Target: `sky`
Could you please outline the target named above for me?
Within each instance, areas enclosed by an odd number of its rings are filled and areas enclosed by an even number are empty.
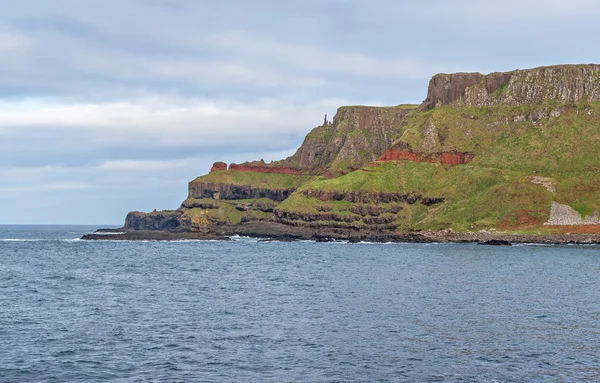
[[[506,0],[502,2],[477,0],[431,0],[424,2],[394,0],[85,0],[3,0],[0,16],[0,224],[77,224],[120,225],[130,210],[176,209],[186,197],[188,181],[208,172],[214,161],[277,160],[292,155],[307,133],[343,105],[394,105],[425,100],[428,81],[435,73],[472,72],[486,73],[566,63],[600,63],[597,40],[600,35],[600,2],[593,0]]]

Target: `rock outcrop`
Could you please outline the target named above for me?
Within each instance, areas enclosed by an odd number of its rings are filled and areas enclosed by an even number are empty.
[[[239,171],[246,172],[271,173],[286,174],[294,175],[303,174],[300,170],[292,168],[287,166],[283,166],[263,164],[259,165],[245,164],[237,164],[233,163],[229,165],[229,170]]]
[[[163,230],[170,231],[179,229],[181,223],[180,221],[182,213],[181,211],[174,210],[167,210],[165,211],[159,211],[148,213],[134,211],[127,214],[124,227],[131,230]]]
[[[417,162],[440,163],[446,165],[460,165],[469,163],[475,156],[473,153],[457,152],[452,152],[432,153],[428,154],[420,152],[415,152],[410,150],[406,150],[394,148],[390,148],[384,152],[384,154],[376,161],[388,161],[407,160]]]
[[[212,167],[210,171],[211,173],[215,171],[226,171],[228,170],[244,172],[269,173],[287,174],[294,175],[298,175],[303,173],[299,170],[287,166],[283,166],[275,164],[267,164],[262,161],[255,161],[241,164],[232,163],[228,166],[225,162],[215,162]]]
[[[430,206],[444,201],[443,197],[425,197],[421,195],[411,194],[405,194],[393,192],[377,192],[355,191],[329,191],[306,189],[299,192],[303,195],[309,198],[316,198],[322,201],[346,201],[354,203],[371,204],[390,203],[392,202],[413,204],[419,202],[426,206]]]
[[[549,220],[543,225],[599,225],[600,222],[597,210],[591,215],[583,218],[578,212],[569,206],[555,202],[552,203]]]
[[[247,185],[239,185],[223,183],[201,182],[190,182],[188,188],[188,198],[195,198],[200,199],[205,198],[209,198],[217,200],[231,200],[267,198],[276,201],[282,201],[289,197],[294,192],[294,188],[279,189],[271,188],[252,187]]]
[[[227,164],[223,162],[215,162],[211,168],[210,172],[219,171],[226,171],[227,169]]]
[[[438,74],[433,77],[429,84],[427,97],[422,106],[427,109],[446,104],[453,104],[471,106],[485,106],[502,105],[515,106],[525,104],[538,104],[546,100],[556,101],[560,103],[569,104],[587,100],[592,101],[600,101],[600,65],[590,64],[586,65],[562,65],[507,72],[499,72],[485,75],[475,73]]]
[[[416,106],[379,107],[351,106],[339,108],[331,123],[327,123],[314,129],[308,134],[300,147],[293,156],[281,161],[280,164],[295,167],[311,174],[328,175],[339,175],[358,168],[379,158],[401,132],[407,117],[411,111],[415,110]]]

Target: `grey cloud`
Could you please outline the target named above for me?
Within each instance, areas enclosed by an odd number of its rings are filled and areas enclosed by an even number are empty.
[[[263,0],[249,1],[118,0],[24,0],[4,3],[0,21],[0,178],[0,206],[4,222],[121,223],[127,209],[175,208],[185,196],[185,183],[208,170],[212,161],[238,162],[260,158],[275,159],[291,154],[305,135],[327,113],[331,116],[339,104],[394,104],[423,101],[429,77],[437,72],[510,70],[541,65],[598,61],[589,37],[599,33],[600,2],[589,0],[511,0],[495,3],[470,0],[417,2],[384,0],[361,1],[341,0]]]

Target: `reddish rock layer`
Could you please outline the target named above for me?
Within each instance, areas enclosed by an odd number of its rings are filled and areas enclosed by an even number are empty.
[[[457,165],[461,164],[465,164],[469,162],[474,158],[474,154],[470,153],[452,152],[446,152],[441,154],[440,160],[442,164]]]
[[[217,171],[226,171],[227,169],[227,164],[223,162],[215,162],[212,167],[210,171],[210,172]]]
[[[474,154],[470,153],[454,152],[450,152],[427,154],[406,150],[402,150],[394,148],[389,148],[377,161],[388,161],[407,160],[415,162],[422,162],[435,163],[439,162],[443,164],[452,165],[456,165],[469,163],[474,158]]]
[[[263,165],[265,166],[247,165],[240,165],[233,163],[229,165],[229,170],[232,170],[246,172],[271,173],[290,174],[294,175],[302,173],[298,170],[293,168],[280,166],[271,166]]]

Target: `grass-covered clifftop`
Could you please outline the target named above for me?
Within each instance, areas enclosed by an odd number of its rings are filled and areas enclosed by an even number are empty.
[[[549,220],[552,202],[570,206],[583,216],[591,215],[600,210],[600,131],[600,102],[593,101],[569,105],[550,102],[512,107],[508,106],[480,107],[456,105],[445,105],[411,114],[394,144],[405,149],[426,153],[453,152],[468,152],[475,155],[468,165],[447,166],[437,163],[398,161],[379,163],[331,180],[319,180],[306,184],[278,207],[281,217],[296,217],[287,223],[304,224],[320,219],[317,212],[325,207],[332,214],[348,214],[348,204],[326,202],[310,196],[316,194],[325,199],[326,193],[313,193],[335,191],[342,194],[351,192],[394,193],[443,199],[440,203],[428,206],[418,203],[401,202],[402,210],[391,217],[389,224],[398,230],[451,228],[455,230],[497,229],[519,231],[549,231],[550,227],[543,225]],[[362,218],[356,223],[368,225]],[[379,204],[375,197],[373,204]]]
[[[295,189],[302,185],[314,177],[303,175],[274,173],[252,172],[246,172],[231,170],[227,171],[214,171],[208,174],[196,178],[189,184],[205,183],[237,185],[242,186],[247,186],[255,188],[276,189]]]
[[[298,151],[289,158],[269,164],[253,162],[228,167],[218,162],[210,174],[196,178],[189,185],[189,197],[178,211],[159,218],[173,226],[173,214],[179,214],[180,226],[186,230],[203,230],[223,224],[237,225],[249,221],[273,221],[295,228],[301,227],[341,234],[363,231],[389,233],[423,230],[452,229],[456,231],[490,230],[535,233],[574,230],[573,225],[587,225],[585,232],[600,232],[600,96],[600,65],[565,65],[482,75],[477,73],[439,74],[430,81],[427,99],[419,106],[372,107],[358,106],[340,107],[334,119],[310,131]]]

